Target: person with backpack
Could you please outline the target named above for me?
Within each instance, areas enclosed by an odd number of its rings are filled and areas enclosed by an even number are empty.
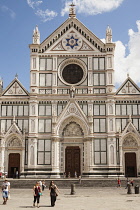
[[[40,185],[39,181],[38,183],[37,181],[36,184],[33,188],[34,199],[33,203],[33,207],[35,207],[35,204],[37,200],[37,206],[39,209],[40,196],[42,192]]]

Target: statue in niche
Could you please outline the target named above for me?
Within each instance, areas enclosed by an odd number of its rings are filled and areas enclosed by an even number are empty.
[[[75,94],[75,87],[73,86],[71,86],[70,91],[70,97],[73,98],[74,98]]]
[[[123,147],[128,147],[126,148],[130,147],[130,148],[134,147],[138,147],[137,141],[133,138],[135,137],[129,136],[125,138],[123,143]]]
[[[66,126],[63,131],[63,136],[82,136],[83,134],[83,132],[80,126],[81,125],[79,125],[74,122],[72,122]]]

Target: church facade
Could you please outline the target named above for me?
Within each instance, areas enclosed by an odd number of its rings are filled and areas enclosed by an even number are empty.
[[[3,84],[0,80],[0,172],[7,172],[9,177],[14,177],[18,170],[19,177],[27,177],[62,178],[64,175],[72,177],[81,175],[83,177],[114,177],[121,176],[136,177],[140,176],[140,89],[128,75],[121,87],[116,91],[114,85],[114,57],[115,45],[112,41],[112,31],[109,26],[106,30],[106,39],[104,43],[87,28],[76,18],[74,6],[72,4],[69,14],[69,18],[47,38],[40,44],[40,33],[38,27],[35,28],[33,34],[33,43],[29,45],[30,51],[30,91],[28,92],[19,81],[17,77],[11,82],[7,88],[3,90]]]

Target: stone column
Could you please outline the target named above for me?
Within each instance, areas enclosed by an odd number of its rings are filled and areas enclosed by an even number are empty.
[[[54,178],[60,178],[60,145],[59,138],[53,138],[52,141],[52,173],[51,177]]]

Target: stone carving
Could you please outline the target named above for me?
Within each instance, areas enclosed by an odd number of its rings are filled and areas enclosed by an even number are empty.
[[[75,32],[71,31],[70,33],[65,36],[65,38],[63,38],[62,43],[63,48],[66,50],[71,50],[69,51],[75,50],[79,50],[82,46],[82,39],[79,37],[78,36]]]
[[[14,83],[13,84],[7,91],[6,91],[4,95],[27,95],[21,86],[16,82]]]
[[[81,125],[79,125],[74,122],[70,122],[70,124],[66,125],[66,127],[64,129],[62,134],[64,135],[62,136],[82,136],[83,134],[83,132],[80,126]]]
[[[83,41],[83,45],[80,50],[86,51],[87,50],[93,50],[84,42]]]
[[[8,143],[8,147],[21,147],[22,145],[20,141],[17,137],[13,137],[13,139],[12,137]]]
[[[129,136],[125,138],[123,143],[123,147],[126,148],[137,148],[138,146],[138,145],[135,139],[133,138],[135,137]]]
[[[62,46],[61,41],[54,49],[53,47],[53,51],[64,51],[64,48]]]
[[[124,94],[139,94],[139,90],[129,81],[128,81],[119,92],[119,93]]]
[[[134,131],[133,127],[129,126],[127,130],[127,132],[134,132]]]

